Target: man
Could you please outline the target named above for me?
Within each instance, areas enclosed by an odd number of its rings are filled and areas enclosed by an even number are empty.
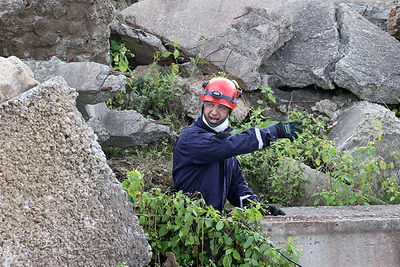
[[[296,132],[301,132],[300,126],[301,122],[287,122],[275,124],[261,129],[251,128],[239,134],[230,135],[229,116],[232,110],[236,108],[238,100],[241,94],[241,90],[235,81],[220,77],[212,79],[208,82],[203,83],[203,89],[201,98],[203,102],[202,113],[190,126],[183,130],[174,147],[173,174],[174,184],[173,189],[189,193],[200,193],[208,205],[212,205],[216,209],[222,211],[227,200],[236,207],[243,207],[259,202],[258,196],[254,194],[247,184],[241,170],[240,164],[235,156],[252,152],[266,147],[279,138],[297,138]],[[266,205],[268,212],[274,215],[286,215],[283,211],[277,207],[270,205]]]

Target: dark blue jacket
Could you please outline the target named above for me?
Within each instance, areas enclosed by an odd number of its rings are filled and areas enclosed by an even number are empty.
[[[240,207],[244,206],[245,201],[242,200],[248,198],[258,202],[258,197],[254,194],[247,184],[240,168],[240,164],[236,158],[237,155],[248,153],[269,146],[271,141],[277,140],[277,131],[275,126],[271,126],[261,129],[251,128],[239,134],[231,135],[229,133],[233,128],[229,128],[222,133],[218,134],[206,125],[200,116],[188,127],[183,130],[174,147],[173,171],[174,189],[190,193],[200,192],[208,205],[212,205],[215,209],[222,210],[227,199],[235,207]]]

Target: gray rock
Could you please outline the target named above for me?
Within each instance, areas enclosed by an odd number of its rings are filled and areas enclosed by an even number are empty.
[[[22,1],[8,0],[2,0],[0,3],[0,30],[2,37],[0,44],[1,55],[7,57],[13,55],[23,59],[32,59],[43,60],[48,59],[52,56],[56,56],[64,61],[92,61],[102,63],[109,63],[109,42],[110,30],[108,25],[112,20],[114,13],[110,0],[90,0],[86,1],[76,0],[26,0]]]
[[[127,77],[114,72],[110,66],[93,62],[73,62],[67,63],[53,56],[50,61],[46,61],[26,60],[24,61],[31,69],[34,73],[35,77],[42,82],[57,76],[61,76],[65,79],[69,86],[74,88],[78,91],[79,95],[77,99],[77,107],[84,117],[87,117],[84,106],[88,104],[95,104],[106,101],[122,91],[125,91],[125,86],[127,81]]]
[[[373,25],[360,15],[347,6],[343,5],[339,5],[338,12],[342,46],[341,52],[343,56],[336,65],[334,76],[334,81],[339,87],[346,88],[363,100],[380,103],[395,104],[400,102],[400,43],[393,37]]]
[[[196,119],[201,113],[202,104],[201,97],[202,82],[207,81],[207,78],[203,77],[202,77],[195,80],[185,81],[181,87],[183,91],[183,93],[180,99],[183,107],[186,112],[187,116],[191,118],[192,119]]]
[[[142,65],[151,64],[154,60],[154,55],[156,51],[162,52],[166,51],[166,49],[159,38],[153,35],[142,30],[133,28],[115,19],[110,26],[112,34],[116,35],[125,43],[126,47],[132,51],[136,56],[132,59],[138,64]]]
[[[365,5],[367,6],[362,5],[346,4],[376,26],[380,28],[381,30],[386,31],[388,30],[387,24],[389,15],[389,10],[386,8],[376,6],[372,5]]]
[[[325,99],[316,103],[314,109],[315,110],[319,112],[328,116],[330,120],[336,120],[339,112],[340,112],[338,109],[338,105],[333,101],[326,99]]]
[[[334,5],[330,1],[314,0],[290,0],[288,3],[293,13],[293,38],[277,51],[261,66],[260,71],[267,82],[267,86],[276,87],[288,86],[291,87],[305,87],[309,85],[314,85],[326,89],[334,89],[332,74],[334,70],[334,66],[339,58],[339,34],[336,28],[336,14]]]
[[[344,111],[339,116],[337,125],[333,127],[328,136],[329,139],[335,140],[337,147],[343,150],[354,151],[358,148],[367,146],[369,142],[376,142],[375,146],[377,149],[377,154],[385,159],[392,161],[391,152],[400,152],[400,121],[393,112],[378,104],[370,103],[366,101],[362,101],[352,105],[351,107]],[[378,140],[380,135],[382,140],[378,141]]]
[[[305,190],[305,194],[299,202],[299,206],[313,206],[314,201],[317,197],[313,195],[319,192],[331,190],[332,184],[331,178],[324,173],[311,168],[303,163],[300,163],[300,167],[303,172],[302,176],[308,180],[304,184]],[[324,203],[322,200],[318,205],[323,205]]]
[[[12,57],[6,58],[0,57],[0,103],[18,95],[23,92],[37,85],[39,83],[34,79],[34,75],[27,65],[23,63],[20,59],[14,56],[10,56]]]
[[[290,5],[293,11],[293,31],[294,37],[268,59],[260,68],[260,72],[264,79],[266,85],[273,87],[280,87],[287,86],[295,88],[313,85],[326,89],[345,88],[361,99],[373,102],[393,104],[399,103],[400,87],[400,43],[384,31],[373,24],[347,5],[341,3],[337,9],[332,3],[319,0],[309,0],[305,1],[291,0]]]
[[[369,7],[375,7],[379,8],[390,9],[391,8],[393,4],[393,0],[329,0],[332,2],[338,4],[344,3],[345,4],[362,6]]]
[[[112,146],[127,147],[146,144],[171,134],[170,128],[164,125],[160,125],[153,121],[145,118],[135,110],[122,110],[124,111],[110,110],[107,108],[105,103],[99,103],[95,105],[87,105],[86,107],[88,115],[92,118],[97,118],[102,124],[90,124],[94,127],[94,131],[103,137],[110,136],[106,140],[103,139],[101,144],[103,147]]]
[[[109,166],[92,130],[87,126],[75,106],[76,91],[68,86],[61,77],[56,77],[16,97],[0,104],[0,164],[1,168],[0,173],[0,238],[2,242],[0,249],[0,261],[6,266],[111,266],[124,262],[131,266],[144,266],[150,262],[151,250],[147,238],[139,224],[126,195]]]
[[[290,15],[284,1],[278,0],[258,1],[254,0],[248,1],[233,0],[227,4],[211,0],[197,0],[189,2],[182,0],[165,1],[159,0],[149,0],[134,4],[121,12],[127,23],[137,28],[144,29],[161,38],[163,42],[176,43],[181,46],[183,54],[196,58],[201,58],[207,60],[209,69],[207,71],[215,72],[223,70],[233,75],[244,89],[257,89],[260,83],[258,69],[262,62],[287,41],[291,37],[290,26]],[[157,14],[154,13],[154,7],[157,7]]]
[[[106,141],[110,138],[110,133],[108,132],[106,127],[98,117],[90,117],[86,122],[88,126],[92,128],[97,137],[97,140],[100,144]]]

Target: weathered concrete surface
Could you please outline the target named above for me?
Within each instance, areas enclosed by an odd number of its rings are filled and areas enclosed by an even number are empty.
[[[37,85],[39,83],[34,79],[34,75],[27,65],[23,63],[20,59],[14,56],[6,58],[0,56],[0,103],[18,95],[19,94]]]
[[[124,262],[129,266],[144,266],[151,260],[151,249],[148,243],[148,239],[134,214],[126,194],[107,163],[106,158],[93,132],[85,122],[75,106],[76,90],[69,87],[64,79],[58,76],[29,90],[18,96],[0,104],[0,266],[114,266]]]
[[[334,126],[328,135],[328,138],[335,141],[337,147],[342,150],[355,151],[359,148],[367,146],[370,142],[374,142],[377,150],[376,155],[382,157],[387,163],[397,161],[392,157],[392,152],[400,152],[400,121],[393,112],[383,106],[365,101],[361,101],[353,105],[348,109],[343,111],[339,117],[337,125]]]
[[[331,0],[331,2],[338,4],[342,3],[359,5],[368,6],[375,6],[390,9],[393,5],[393,0],[351,0]]]
[[[91,0],[87,1],[77,0],[2,0],[0,3],[0,29],[1,35],[0,50],[0,54],[6,57],[14,55],[22,59],[37,59],[42,60],[47,59],[54,55],[65,61],[92,61],[107,64],[109,63],[109,39],[110,33],[109,24],[112,20],[114,16],[114,10],[110,0]]]
[[[178,43],[183,53],[190,56],[207,60],[210,73],[214,73],[223,70],[231,74],[245,90],[249,87],[255,90],[260,84],[258,69],[262,62],[292,37],[290,29],[291,16],[285,2],[281,0],[265,1],[250,0],[246,1],[232,0],[227,1],[201,0],[192,1],[176,0],[167,1],[157,0],[146,0],[137,3],[120,12],[125,18],[126,23],[133,27],[142,29],[159,37],[165,42]],[[157,7],[157,13],[154,12],[154,7]]]
[[[91,126],[99,138],[99,141],[103,147],[113,146],[128,147],[146,144],[167,136],[171,134],[170,128],[167,126],[158,124],[153,121],[146,118],[135,110],[120,110],[122,111],[108,109],[104,102],[93,105],[87,105],[87,112],[91,118],[89,121]]]
[[[297,207],[285,208],[286,216],[273,217],[263,220],[261,227],[263,232],[270,236],[276,245],[284,243],[288,236],[292,236],[297,247],[301,249],[303,254],[299,262],[304,267],[314,266],[335,267],[358,266],[362,267],[383,266],[388,267],[400,266],[400,205],[389,205],[385,206],[361,206],[339,207]]]
[[[400,43],[394,38],[373,25],[359,14],[346,5],[339,5],[337,12],[338,24],[341,35],[341,46],[340,50],[343,56],[335,65],[334,77],[334,81],[337,86],[342,88],[346,88],[361,99],[377,103],[395,104],[399,103],[400,87],[399,89],[400,78],[399,74],[400,66]],[[374,39],[374,42],[369,41]]]
[[[76,99],[78,109],[84,117],[88,116],[84,107],[88,104],[92,105],[97,103],[104,102],[125,90],[125,86],[127,82],[127,77],[118,73],[113,73],[111,66],[93,62],[65,62],[56,57],[52,57],[49,61],[29,60],[24,60],[24,62],[33,72],[35,78],[42,82],[46,81],[57,76],[63,77],[69,86],[77,90],[78,94],[77,101]]]

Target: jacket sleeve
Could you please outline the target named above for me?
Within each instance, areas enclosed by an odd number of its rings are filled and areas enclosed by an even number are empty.
[[[252,128],[246,130],[239,134],[232,135],[228,135],[225,133],[221,134],[217,134],[209,132],[190,134],[185,135],[183,142],[184,146],[187,146],[186,150],[191,152],[190,156],[194,164],[207,164],[218,161],[222,161],[228,158],[243,154],[252,152],[270,145],[271,141],[277,140],[277,131],[275,126],[271,125],[262,129]]]

